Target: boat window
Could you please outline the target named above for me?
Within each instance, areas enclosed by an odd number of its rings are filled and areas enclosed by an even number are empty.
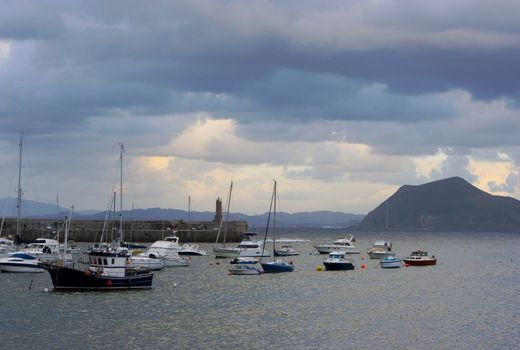
[[[103,260],[104,265],[108,265],[107,259],[105,257]]]
[[[115,259],[113,257],[111,260],[112,265],[116,264],[115,263]]]
[[[98,258],[98,264],[101,265],[102,265],[102,258]]]

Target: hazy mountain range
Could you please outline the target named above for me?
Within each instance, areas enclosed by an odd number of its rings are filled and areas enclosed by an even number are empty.
[[[347,227],[360,222],[364,215],[339,212],[325,211],[317,211],[313,212],[308,212],[288,213],[282,212],[277,214],[278,225],[282,227],[320,227],[324,226]],[[188,220],[188,212],[184,210],[174,209],[152,208],[145,209],[135,209],[131,211],[124,211],[124,218],[127,220],[151,220],[155,221],[168,220]],[[37,201],[23,200],[22,205],[22,216],[26,218],[39,218],[52,219],[58,217],[63,218],[69,215],[70,209],[62,207],[57,207],[56,204],[36,202]],[[249,215],[241,213],[230,213],[229,220],[246,220],[250,226],[264,227],[266,223],[268,213],[253,215]],[[107,211],[91,210],[74,211],[73,218],[80,219],[89,219],[104,220],[107,215]],[[0,200],[0,210],[5,211],[5,217],[16,217],[16,198],[5,198]],[[205,212],[192,211],[189,216],[193,221],[210,221],[214,219],[215,212],[203,211]]]

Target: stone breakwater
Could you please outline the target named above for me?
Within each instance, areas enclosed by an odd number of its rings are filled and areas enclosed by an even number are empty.
[[[137,220],[124,222],[124,240],[131,242],[153,242],[174,233],[179,237],[181,242],[193,242],[210,243],[215,241],[218,232],[219,224],[213,221],[195,221],[188,224],[182,220],[168,221],[152,221]],[[100,240],[103,230],[108,234],[108,242],[117,237],[119,230],[119,222],[109,222],[105,224],[105,220],[73,220],[69,232],[68,239],[78,242],[95,242]],[[47,219],[22,219],[19,238],[23,241],[32,241],[39,237],[53,238],[56,234],[57,228],[63,226],[63,221],[59,221]],[[231,242],[239,242],[249,226],[246,221],[231,221],[226,224],[228,228],[226,241]],[[16,219],[6,219],[2,231],[2,236],[14,237],[16,232]],[[61,228],[59,240],[63,241],[65,231]],[[224,221],[222,228],[226,225]],[[219,240],[222,240],[223,233]]]

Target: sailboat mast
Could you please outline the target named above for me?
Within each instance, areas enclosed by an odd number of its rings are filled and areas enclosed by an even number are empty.
[[[188,223],[187,236],[187,240],[190,241],[191,241],[190,236],[191,217],[191,196],[188,196]]]
[[[121,243],[125,242],[124,241],[123,222],[123,160],[124,146],[121,142],[120,145],[120,220],[119,235]]]
[[[265,249],[265,247],[269,226],[271,214],[273,207],[273,203],[275,194],[276,184],[276,180],[274,186],[272,195],[271,200],[268,216],[267,224],[266,226],[264,238],[262,246],[262,253],[260,257],[260,261],[262,261]]]
[[[223,246],[225,246],[227,235],[227,234],[229,219],[230,206],[232,191],[233,185],[233,181],[231,181],[228,199],[227,204],[226,213],[225,224],[223,240]]]
[[[17,214],[16,235],[16,240],[18,240],[19,239],[21,214],[21,209],[22,203],[21,205],[22,197],[21,180],[22,162],[22,158],[23,136],[23,131],[24,130],[20,131],[19,152],[18,176],[18,183],[17,204]]]
[[[274,197],[273,216],[273,258],[276,250],[275,244],[276,238],[275,240],[276,228],[276,214],[277,194],[277,183],[275,179],[274,184],[273,197]]]

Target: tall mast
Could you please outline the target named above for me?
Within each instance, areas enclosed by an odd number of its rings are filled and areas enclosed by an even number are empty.
[[[22,160],[23,135],[23,130],[20,131],[19,152],[18,177],[18,183],[17,204],[17,214],[16,235],[16,240],[20,239],[19,238],[20,228],[21,221],[20,223],[21,215],[22,195],[21,182]]]
[[[276,180],[273,189],[273,191],[270,204],[268,216],[263,243],[262,246],[262,253],[260,257],[260,261],[262,261],[264,253],[267,236],[269,228],[270,219],[271,217],[271,213],[273,208],[273,204],[276,188]]]
[[[123,160],[124,146],[121,142],[120,145],[120,225],[119,230],[120,242],[122,243],[124,242],[123,221]]]
[[[191,196],[188,196],[188,222],[187,239],[189,243],[191,241],[190,236],[191,217]]]
[[[274,198],[273,215],[273,258],[274,256],[275,249],[275,245],[276,223],[276,212],[277,194],[277,183],[275,179],[274,184],[274,192],[273,194]]]

